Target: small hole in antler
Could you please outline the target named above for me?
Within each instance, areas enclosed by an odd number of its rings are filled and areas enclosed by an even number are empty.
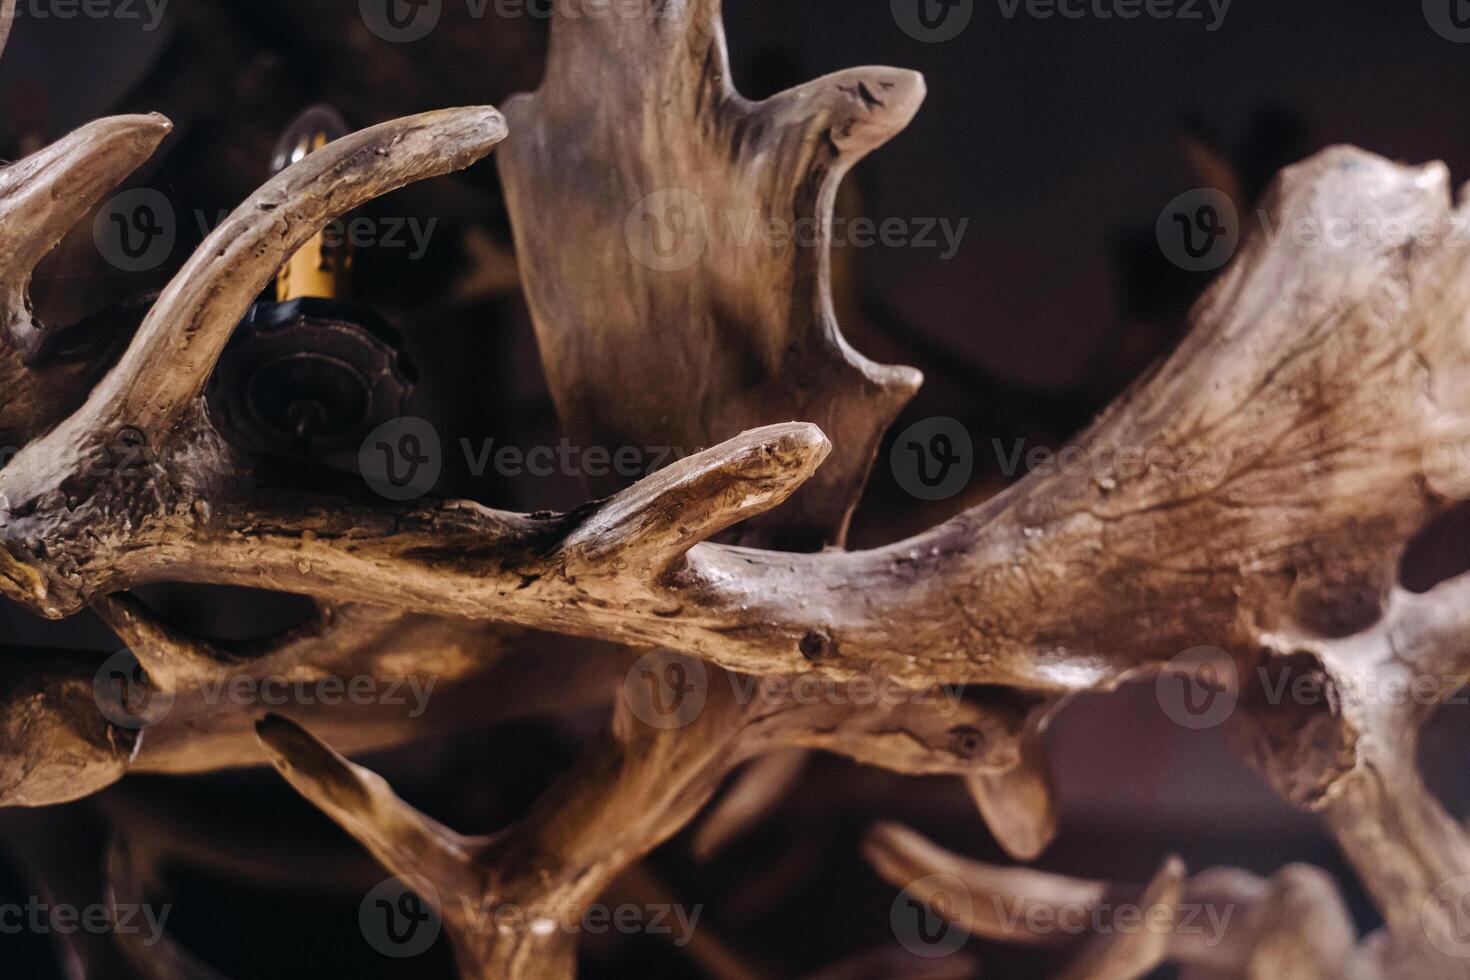
[[[822,656],[826,651],[830,643],[830,638],[825,633],[818,631],[810,631],[803,636],[799,644],[800,651],[806,660],[815,660]]]

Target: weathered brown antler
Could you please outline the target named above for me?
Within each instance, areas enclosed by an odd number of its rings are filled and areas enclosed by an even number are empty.
[[[753,104],[739,96],[731,81],[718,0],[680,0],[629,7],[622,16],[591,19],[560,10],[542,88],[507,102],[506,113],[518,136],[500,162],[543,357],[563,420],[586,445],[643,446],[654,430],[665,444],[692,451],[773,421],[800,419],[819,425],[834,441],[834,455],[788,505],[745,531],[746,540],[819,545],[841,538],[883,433],[920,385],[917,370],[875,365],[847,346],[835,321],[829,279],[832,206],[839,182],[852,165],[907,126],[925,96],[919,74],[891,68],[855,67]],[[616,281],[619,301],[588,304],[588,296]],[[564,137],[579,132],[577,151]]]
[[[799,672],[813,659],[836,676],[874,669],[921,684],[932,680],[988,682],[1059,691],[1091,688],[1231,630],[1243,605],[1339,633],[1373,622],[1403,542],[1449,502],[1425,470],[1425,445],[1464,405],[1462,324],[1468,304],[1456,250],[1391,248],[1355,240],[1333,249],[1257,239],[1199,307],[1190,339],[1149,380],[1106,415],[1067,455],[1081,466],[1028,479],[1003,497],[913,540],[868,553],[788,555],[690,543],[722,528],[698,521],[650,561],[609,562],[615,551],[589,541],[604,525],[584,515],[531,520],[464,505],[351,507],[326,515],[280,493],[210,499],[189,482],[170,483],[176,503],[166,513],[134,513],[126,544],[80,537],[74,523],[109,497],[106,478],[68,483],[64,475],[80,464],[72,436],[89,429],[74,418],[0,472],[9,594],[37,609],[62,614],[90,595],[161,577],[277,586],[341,602],[359,598],[431,613],[479,617],[684,649],[735,669]],[[1277,220],[1455,222],[1442,169],[1408,170],[1355,151],[1336,150],[1287,172],[1269,211]],[[649,508],[702,466],[730,476],[765,439],[788,467],[783,494],[804,480],[827,445],[814,430],[792,427],[716,450],[639,485],[615,509]],[[120,374],[81,413],[107,415]]]
[[[1310,865],[1290,865],[1267,879],[1233,868],[1213,868],[1185,879],[1183,864],[1171,858],[1148,888],[1084,880],[1030,870],[991,866],[945,851],[906,827],[887,824],[872,827],[864,846],[865,856],[884,880],[911,893],[923,906],[973,934],[993,941],[1050,948],[1074,957],[1065,975],[1092,980],[1126,980],[1145,976],[1164,963],[1177,965],[1188,980],[1263,980],[1280,977],[1304,980],[1400,978],[1460,975],[1464,972],[1435,973],[1434,949],[1419,941],[1404,946],[1385,929],[1360,942],[1350,914],[1332,877]]]
[[[52,359],[47,342],[56,331],[37,321],[31,311],[28,291],[33,268],[99,200],[147,159],[170,130],[170,123],[159,115],[113,117],[92,122],[40,152],[0,171],[0,211],[4,220],[0,241],[0,305],[4,309],[0,330],[0,442],[7,446],[18,446],[48,430],[80,406],[90,386],[106,366],[105,355]]]
[[[977,703],[955,702],[946,713],[916,698],[871,701],[852,689],[812,698],[791,687],[766,688],[677,657],[652,655],[634,665],[652,674],[649,688],[641,676],[630,677],[609,734],[518,825],[491,838],[466,839],[450,832],[396,798],[381,779],[343,759],[294,724],[273,715],[260,725],[260,736],[281,772],[295,787],[365,845],[391,871],[411,884],[429,882],[424,898],[434,903],[455,942],[464,975],[504,978],[570,977],[575,956],[576,922],[617,875],[691,821],[734,767],[760,753],[792,747],[820,748],[907,773],[999,772],[1015,766],[1027,708],[1003,696]],[[508,935],[495,926],[516,919],[525,927]],[[677,690],[697,677],[697,698]],[[678,679],[664,682],[661,672],[676,666]],[[668,697],[668,722],[659,702]]]
[[[117,338],[105,338],[101,347],[56,357],[55,330],[33,319],[27,289],[34,265],[89,208],[148,155],[168,131],[168,121],[156,116],[122,117],[92,123],[48,149],[6,169],[0,177],[0,212],[4,213],[0,258],[6,310],[0,329],[0,429],[25,447],[3,472],[7,486],[0,494],[7,546],[0,549],[0,590],[44,612],[73,607],[83,575],[64,541],[100,545],[94,557],[107,564],[141,542],[134,535],[152,520],[208,515],[208,489],[236,478],[244,464],[213,437],[196,400],[214,360],[246,307],[294,245],[341,211],[402,183],[466,165],[489,150],[504,132],[495,110],[453,110],[388,124],[334,144],[333,151],[283,174],[260,191],[213,235],[149,314],[118,366],[88,394]],[[97,667],[81,657],[45,657],[39,675],[9,675],[23,700],[5,749],[16,770],[0,789],[4,802],[47,803],[86,794],[118,776],[136,748],[139,734],[81,707]],[[109,452],[123,431],[154,455],[124,462]],[[16,563],[11,546],[45,556],[35,567]],[[34,699],[32,693],[58,685],[75,694]],[[17,519],[16,494],[31,498],[18,509],[29,518]]]
[[[1470,893],[1470,834],[1445,811],[1423,782],[1418,765],[1419,730],[1437,707],[1470,680],[1470,576],[1461,576],[1419,596],[1395,588],[1380,621],[1365,631],[1341,639],[1310,635],[1297,627],[1249,632],[1261,655],[1253,682],[1247,688],[1233,726],[1242,752],[1285,798],[1320,815],[1383,912],[1396,955],[1412,957],[1416,976],[1463,976],[1465,970],[1464,897]]]

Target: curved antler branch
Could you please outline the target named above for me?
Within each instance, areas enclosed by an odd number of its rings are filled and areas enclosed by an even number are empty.
[[[1420,596],[1394,588],[1382,619],[1370,629],[1341,639],[1322,638],[1297,629],[1247,632],[1261,652],[1257,683],[1247,686],[1233,730],[1243,754],[1290,802],[1319,813],[1378,903],[1400,955],[1413,954],[1425,976],[1456,976],[1463,971],[1463,959],[1445,952],[1460,950],[1458,883],[1470,883],[1470,835],[1448,815],[1423,782],[1417,760],[1419,728],[1435,708],[1470,680],[1470,576],[1459,576]]]
[[[13,450],[53,427],[82,403],[91,384],[106,366],[106,349],[87,360],[58,363],[44,357],[46,343],[55,331],[35,319],[28,291],[35,266],[100,199],[147,160],[172,127],[160,114],[110,117],[89,123],[38,153],[0,170],[0,319],[0,445]]]
[[[1409,978],[1416,974],[1387,969],[1385,964],[1402,954],[1387,948],[1379,935],[1360,947],[1349,912],[1330,874],[1306,865],[1290,865],[1267,880],[1237,869],[1215,868],[1186,879],[1181,860],[1169,858],[1146,889],[975,862],[944,850],[906,827],[880,823],[868,833],[863,852],[878,874],[892,885],[906,889],[930,909],[974,935],[1001,942],[1068,949],[1073,957],[1062,975],[1081,978],[1139,978],[1165,963],[1180,965],[1193,980],[1228,980],[1291,976],[1303,980]]]
[[[999,771],[1016,764],[1026,711],[1006,701],[955,702],[945,710],[912,698],[898,702],[865,700],[850,690],[815,699],[789,687],[775,688],[673,657],[648,669],[652,689],[643,694],[643,677],[630,677],[607,740],[597,743],[562,782],[539,801],[521,823],[493,838],[466,840],[440,828],[393,797],[379,779],[350,764],[285,719],[269,718],[258,729],[268,751],[289,782],[365,844],[395,875],[429,881],[467,976],[568,977],[574,955],[572,937],[556,927],[507,936],[488,926],[498,909],[541,910],[550,922],[570,922],[627,867],[687,824],[713,795],[723,778],[744,760],[796,746],[818,747],[905,772]],[[672,710],[660,712],[658,706],[671,698]]]

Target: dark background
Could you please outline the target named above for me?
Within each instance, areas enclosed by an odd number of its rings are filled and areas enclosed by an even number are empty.
[[[965,422],[977,446],[977,475],[968,494],[936,506],[905,496],[881,461],[854,529],[855,546],[883,543],[934,523],[1004,484],[990,441],[1057,447],[1176,337],[1185,310],[1211,278],[1171,267],[1153,239],[1154,222],[1168,200],[1205,182],[1199,154],[1229,161],[1250,195],[1280,166],[1333,143],[1352,143],[1410,164],[1442,158],[1456,175],[1470,174],[1470,48],[1435,34],[1418,3],[1236,0],[1218,32],[1199,21],[1005,18],[995,0],[976,3],[973,23],[953,42],[922,44],[898,29],[886,0],[728,0],[726,17],[737,83],[752,98],[851,64],[880,63],[921,69],[931,92],[915,123],[856,170],[841,206],[849,215],[970,220],[961,251],[947,263],[932,249],[877,247],[841,256],[843,327],[856,347],[879,360],[919,365],[930,381],[901,423],[946,414]],[[264,178],[274,134],[306,104],[328,98],[359,125],[442,105],[494,102],[537,83],[545,30],[537,20],[469,19],[460,0],[448,0],[439,31],[419,44],[391,46],[363,32],[355,2],[170,0],[161,30],[143,33],[136,21],[20,17],[0,68],[0,131],[11,158],[104,113],[160,109],[178,128],[135,185],[163,188],[182,214],[232,207]],[[94,802],[40,813],[0,815],[11,861],[0,865],[0,901],[22,900],[60,861],[85,859],[117,814],[168,814],[177,831],[246,856],[311,854],[327,870],[315,884],[178,866],[157,883],[174,935],[231,977],[449,976],[445,950],[403,965],[374,955],[356,929],[359,883],[379,878],[359,851],[266,771],[184,779],[132,778]],[[1267,874],[1298,860],[1338,874],[1365,930],[1376,918],[1327,838],[1263,787],[1227,750],[1219,732],[1187,733],[1165,719],[1146,684],[1106,697],[1080,697],[1063,711],[1049,736],[1063,812],[1060,838],[1039,865],[1072,874],[1143,882],[1170,851],[1196,869],[1227,863]],[[874,818],[905,819],[961,853],[1002,860],[960,786],[949,780],[906,780],[823,759],[773,818],[707,867],[693,864],[681,836],[651,862],[682,902],[706,904],[703,924],[769,976],[801,976],[862,947],[888,944],[891,892],[856,858],[856,840]],[[417,407],[449,432],[528,445],[557,438],[528,320],[516,292],[502,288],[507,230],[492,164],[392,196],[383,213],[440,218],[429,259],[409,264],[401,253],[360,256],[360,292],[403,328],[425,381]],[[464,830],[488,830],[513,818],[602,717],[525,721],[371,759],[412,801]],[[199,238],[188,229],[158,274],[125,276],[98,263],[87,229],[61,247],[36,281],[41,312],[66,321],[163,281]],[[192,590],[158,595],[178,616],[226,635],[254,635],[295,614],[292,603],[239,593]],[[655,937],[587,947],[587,976],[693,976],[700,972]],[[440,491],[523,509],[571,506],[581,489],[562,480],[493,481],[450,470]],[[1463,815],[1470,791],[1460,746],[1470,721],[1452,708],[1425,734],[1425,769],[1454,812]],[[0,607],[0,644],[113,650],[116,641],[95,621],[46,624]],[[1425,534],[1407,578],[1420,587],[1470,563],[1461,521],[1450,519]],[[0,937],[0,976],[57,977],[44,938]],[[1045,976],[1047,957],[975,945],[991,976]],[[463,242],[475,230],[503,249],[488,263]]]

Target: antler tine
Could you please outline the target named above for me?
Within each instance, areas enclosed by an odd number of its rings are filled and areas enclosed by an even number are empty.
[[[0,440],[26,442],[52,427],[80,404],[99,367],[77,372],[50,369],[40,358],[50,330],[36,320],[31,308],[29,288],[35,266],[96,203],[152,154],[172,126],[161,114],[110,117],[91,122],[39,152],[0,170]]]
[[[230,497],[212,499],[206,524],[194,512],[176,513],[139,535],[127,555],[99,555],[96,566],[84,559],[78,570],[104,593],[156,578],[259,586],[312,595],[331,602],[372,602],[409,611],[482,618],[488,603],[507,612],[506,621],[571,627],[584,613],[581,597],[618,595],[616,604],[597,600],[598,618],[618,623],[609,635],[638,642],[657,637],[634,611],[649,602],[669,611],[660,583],[679,573],[684,554],[706,536],[780,504],[812,474],[828,450],[827,440],[813,425],[791,424],[756,430],[666,468],[607,501],[568,515],[526,517],[459,502],[384,507],[328,498],[305,498],[265,488],[233,487]],[[800,670],[807,662],[794,643],[787,661]]]
[[[966,784],[985,822],[1003,849],[1017,860],[1030,861],[1040,856],[1055,838],[1059,826],[1051,771],[1042,736],[1043,723],[1032,719],[1020,739],[1020,760],[1014,768],[1000,772],[976,772],[966,777]],[[1044,714],[1045,708],[1035,714]]]
[[[1421,969],[1415,950],[1388,946],[1386,937],[1375,937],[1359,948],[1351,917],[1332,877],[1317,867],[1290,865],[1267,880],[1238,869],[1214,868],[1186,880],[1184,865],[1176,856],[1166,860],[1148,887],[1140,889],[1017,868],[1002,868],[968,860],[943,849],[906,827],[882,823],[869,830],[863,853],[878,874],[892,885],[910,890],[932,910],[981,937],[1003,942],[1079,948],[1061,976],[1099,980],[1141,977],[1167,961],[1185,967],[1185,976],[1199,980],[1282,977],[1316,980],[1403,978],[1426,974],[1386,970],[1381,963],[1396,957]],[[932,899],[950,889],[962,893],[962,901],[937,902]],[[1029,931],[1028,921],[1047,925],[1042,932]],[[1111,911],[1114,921],[1106,922],[1099,917]],[[1083,932],[1068,923],[1091,925]],[[1118,917],[1124,907],[1128,910],[1127,922]]]
[[[459,835],[422,814],[398,798],[381,777],[346,760],[295,723],[278,715],[268,715],[257,724],[257,733],[273,764],[294,788],[362,843],[385,867],[401,877],[424,876],[441,892],[441,914],[447,922],[462,922],[462,909],[455,907],[462,897],[477,902],[486,884],[472,863],[478,843]]]
[[[503,118],[493,107],[441,110],[387,122],[345,137],[304,158],[267,182],[207,237],[150,310],[131,345],[81,409],[44,440],[17,458],[12,469],[25,470],[27,454],[72,461],[101,437],[125,426],[138,428],[156,442],[171,434],[202,390],[218,356],[250,304],[290,256],[335,217],[405,184],[462,169],[484,156],[506,136]]]
[[[1109,893],[1104,883],[1084,881],[1025,868],[1005,868],[968,860],[943,849],[911,829],[895,823],[880,823],[871,828],[862,844],[862,854],[882,879],[897,887],[910,890],[916,898],[940,908],[954,908],[957,923],[976,935],[998,940],[1045,945],[1065,945],[1071,937],[1060,933],[1031,934],[1017,932],[1017,921],[1004,916],[1002,905],[1093,908]],[[952,906],[932,901],[958,880],[972,897],[982,899]],[[984,901],[993,895],[1000,898],[1001,902]]]
[[[1166,961],[1185,881],[1185,865],[1178,857],[1172,856],[1165,861],[1143,893],[1137,905],[1148,921],[1143,929],[1118,929],[1093,937],[1074,960],[1059,975],[1059,980],[1137,980],[1150,974]]]
[[[1005,739],[1019,737],[1025,713],[967,705],[927,723],[916,706],[854,706],[850,695],[815,704],[741,687],[715,667],[708,677],[693,683],[701,700],[675,703],[693,714],[667,726],[649,724],[646,700],[627,685],[616,709],[609,738],[598,741],[558,786],[540,799],[522,822],[478,846],[444,830],[397,799],[380,779],[347,762],[292,723],[271,716],[258,727],[267,750],[290,783],[365,844],[395,874],[426,878],[434,887],[468,975],[520,978],[565,975],[544,965],[548,957],[558,964],[571,959],[570,938],[550,935],[497,936],[485,923],[499,905],[544,909],[551,918],[577,913],[633,862],[675,834],[699,812],[729,772],[746,759],[798,745],[820,747],[905,772],[950,771],[1014,764],[1018,750]],[[947,724],[979,738],[979,745],[955,744]],[[699,677],[695,661],[681,676]],[[979,715],[987,709],[999,716],[989,722]],[[897,746],[916,741],[921,749]]]
[[[678,461],[619,494],[600,507],[560,544],[558,552],[570,575],[580,570],[595,571],[615,561],[656,578],[678,561],[694,544],[783,503],[815,473],[832,448],[821,429],[806,423],[787,423],[768,426],[745,434],[713,450]]]
[[[734,783],[703,819],[691,845],[692,852],[699,861],[708,861],[769,814],[787,795],[806,771],[811,755],[807,749],[776,750],[752,761],[738,776]]]
[[[35,348],[34,334],[38,329],[29,318],[28,286],[34,267],[93,206],[152,155],[173,125],[163,115],[155,114],[106,117],[86,124],[42,150],[0,170],[0,272],[6,292],[7,316],[6,331],[22,352]]]
[[[6,650],[6,670],[0,678],[0,806],[46,806],[77,800],[101,790],[121,778],[140,746],[142,731],[116,723],[99,711],[95,688],[101,659],[73,652]]]

